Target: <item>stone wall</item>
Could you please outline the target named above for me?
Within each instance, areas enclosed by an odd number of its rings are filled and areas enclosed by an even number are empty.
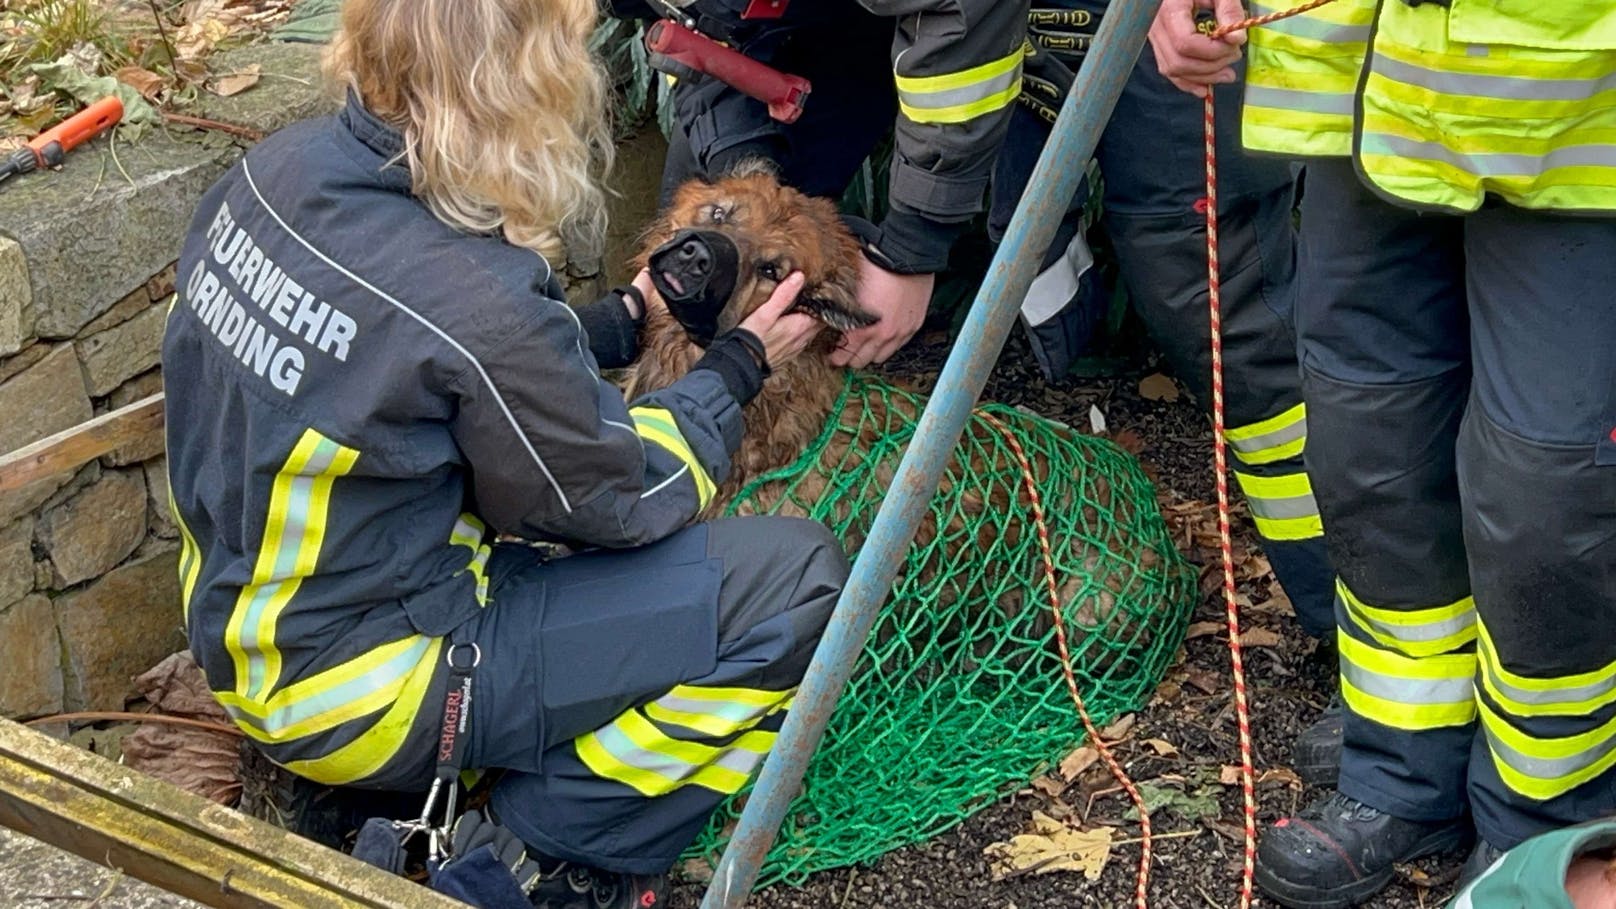
[[[159,352],[179,245],[199,197],[245,150],[220,133],[184,130],[152,134],[133,145],[101,139],[72,153],[64,169],[12,179],[0,193],[0,452],[8,452],[161,390]],[[177,575],[177,532],[169,516],[163,437],[158,430],[79,469],[0,496],[0,714],[17,719],[74,710],[121,710],[132,693],[129,680],[184,644]],[[257,62],[266,74],[259,87],[231,99],[210,99],[203,115],[267,132],[330,106],[320,91],[316,48],[293,45],[265,45],[235,51],[215,63],[229,72]]]

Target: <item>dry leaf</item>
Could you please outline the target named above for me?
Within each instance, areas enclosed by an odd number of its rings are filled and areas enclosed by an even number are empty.
[[[1076,749],[1062,759],[1059,765],[1059,772],[1062,778],[1068,781],[1074,780],[1081,774],[1096,763],[1100,757],[1097,749],[1088,745]]]
[[[1069,784],[1061,779],[1053,775],[1046,775],[1032,781],[1031,788],[1040,793],[1052,799],[1058,798],[1065,790]]]
[[[192,20],[175,32],[173,42],[176,53],[181,59],[195,59],[206,55],[221,41],[228,37],[230,33],[228,26],[215,17],[201,20]]]
[[[1143,744],[1153,750],[1158,756],[1167,757],[1180,757],[1180,752],[1175,746],[1163,739],[1157,738],[1145,739]]]
[[[1036,810],[1033,814],[1033,832],[1012,837],[1008,842],[990,844],[983,852],[990,859],[993,880],[998,881],[1025,874],[1043,874],[1061,871],[1081,871],[1089,881],[1097,880],[1109,858],[1114,833],[1111,828],[1101,827],[1087,831],[1077,830]]]
[[[1188,667],[1186,671],[1187,682],[1206,694],[1214,694],[1222,690],[1222,685],[1218,674],[1210,670],[1198,667]]]
[[[1137,718],[1135,714],[1126,714],[1101,731],[1102,738],[1108,743],[1116,742],[1125,738],[1134,726]]]
[[[1240,785],[1241,781],[1241,767],[1238,765],[1229,765],[1225,764],[1220,766],[1219,782],[1224,785]]]
[[[1153,373],[1139,381],[1138,391],[1141,396],[1147,400],[1162,401],[1169,403],[1175,402],[1179,399],[1180,393],[1176,384],[1172,379],[1160,373]]]
[[[1293,604],[1289,597],[1282,592],[1280,592],[1252,606],[1252,611],[1261,614],[1275,616],[1290,616],[1295,614]]]
[[[1107,431],[1107,423],[1104,415],[1097,406],[1090,405],[1089,418],[1092,433],[1096,435],[1104,435]]]
[[[1112,437],[1112,441],[1124,450],[1136,456],[1142,453],[1148,446],[1144,439],[1133,429],[1122,429]]]
[[[1303,783],[1297,774],[1289,768],[1277,767],[1262,772],[1256,780],[1257,784],[1280,783],[1299,792],[1303,787]]]
[[[1253,627],[1241,633],[1240,642],[1243,647],[1277,648],[1282,646],[1283,638],[1279,633],[1267,628]]]
[[[149,101],[158,102],[158,97],[167,85],[167,80],[160,75],[138,66],[124,66],[113,73],[114,77],[120,82],[133,88]]]
[[[238,736],[195,728],[145,724],[125,737],[120,745],[125,765],[222,804],[233,804],[241,791]],[[233,728],[233,724],[213,696],[203,675],[188,650],[173,654],[134,680],[135,686],[160,714],[210,721]]]
[[[214,81],[211,90],[214,94],[224,97],[229,97],[240,93],[255,86],[259,82],[261,75],[261,66],[255,63],[248,66],[242,70],[217,77]]]
[[[1225,629],[1227,623],[1216,621],[1203,621],[1190,624],[1187,633],[1187,639],[1191,639],[1219,634]]]
[[[714,876],[714,868],[707,860],[699,858],[693,858],[685,861],[681,867],[682,875],[685,880],[703,884],[710,882]]]

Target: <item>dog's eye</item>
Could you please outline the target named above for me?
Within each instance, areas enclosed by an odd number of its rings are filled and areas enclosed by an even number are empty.
[[[781,280],[781,273],[779,267],[775,263],[769,262],[760,264],[757,268],[757,271],[760,276],[768,280],[777,282]]]
[[[710,220],[715,224],[720,224],[724,223],[727,213],[723,207],[719,205],[714,205],[710,208],[709,215]]]

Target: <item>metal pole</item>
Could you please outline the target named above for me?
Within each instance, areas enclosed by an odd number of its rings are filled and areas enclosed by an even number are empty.
[[[738,909],[746,900],[882,604],[972,410],[979,397],[1043,255],[1050,244],[1141,49],[1159,0],[1113,0],[1032,174],[1025,191],[939,379],[889,491],[877,515],[779,735],[703,899],[700,909]]]

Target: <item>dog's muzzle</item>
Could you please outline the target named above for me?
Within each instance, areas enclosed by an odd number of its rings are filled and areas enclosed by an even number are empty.
[[[693,342],[704,347],[711,343],[718,332],[719,317],[729,302],[737,284],[739,252],[733,241],[720,232],[686,228],[652,252],[648,261],[653,285]]]

